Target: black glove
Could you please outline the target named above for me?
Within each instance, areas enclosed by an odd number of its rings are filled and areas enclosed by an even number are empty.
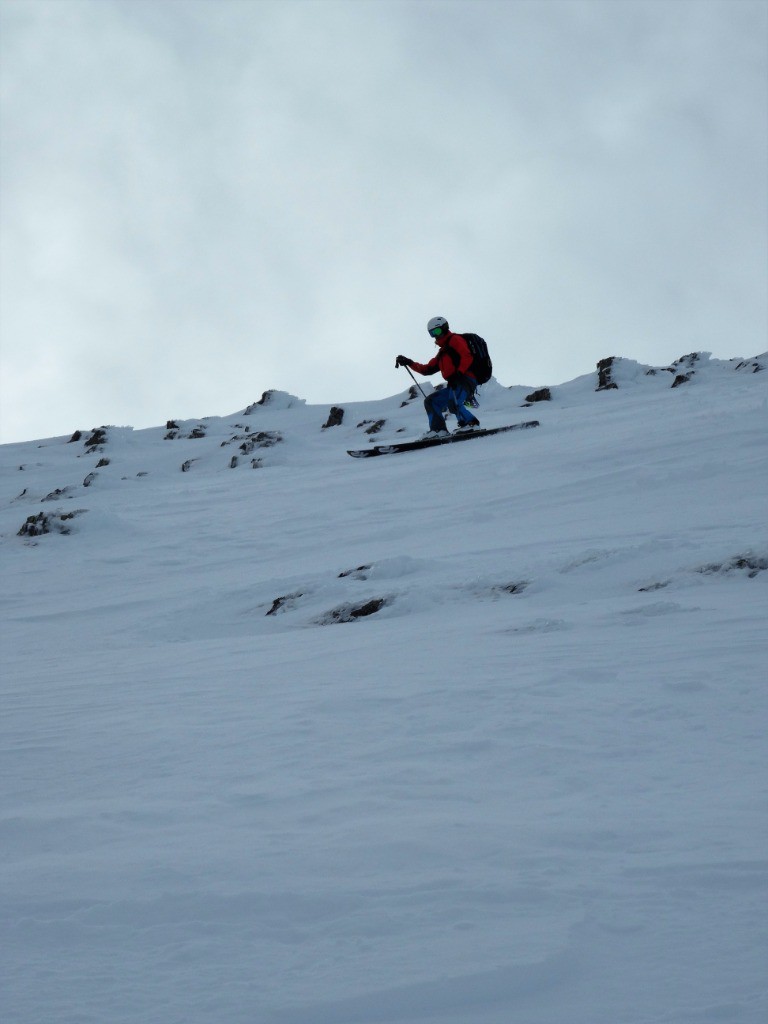
[[[408,367],[412,366],[412,360],[407,357],[399,354],[396,358],[396,367],[404,366]]]

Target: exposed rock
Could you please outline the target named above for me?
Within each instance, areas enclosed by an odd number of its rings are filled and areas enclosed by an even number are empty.
[[[400,408],[402,408],[407,405],[418,397],[419,392],[418,391],[417,385],[413,384],[410,388],[408,394],[408,398],[401,403]]]
[[[28,518],[17,533],[18,536],[34,537],[54,533],[67,534],[71,532],[70,522],[85,511],[81,509],[66,513],[45,513],[41,512]]]
[[[107,433],[107,428],[103,426],[99,428],[94,428],[90,436],[84,443],[84,445],[89,452],[93,451],[106,444],[108,440]]]
[[[354,569],[350,569],[339,573],[338,578],[343,578],[352,577],[359,580],[367,580],[367,572],[371,569],[371,565],[362,565]]]
[[[390,603],[387,598],[375,598],[359,605],[345,604],[330,611],[316,621],[321,625],[351,622],[363,617],[369,616],[376,613],[383,607]]]
[[[694,367],[700,360],[701,357],[699,352],[694,352],[681,357],[673,363],[672,367],[669,368],[671,372],[676,374],[671,387],[676,388],[690,381],[694,374]],[[677,372],[677,370],[689,371],[687,372]]]
[[[180,428],[175,424],[169,421],[172,425],[170,430],[164,437],[165,440],[185,439],[202,439],[206,437],[207,427],[203,424],[199,424],[193,428],[188,434],[182,434]]]
[[[236,434],[227,441],[221,441],[221,447],[240,441],[240,451],[245,455],[249,455],[257,449],[264,449],[281,443],[283,439],[283,434],[275,430],[259,430],[257,433],[253,434],[248,431],[244,434]]]
[[[616,357],[608,357],[597,362],[598,378],[598,385],[595,391],[603,391],[607,390],[618,389],[618,384],[612,380],[612,368]]]
[[[753,359],[754,360],[740,361],[735,368],[738,371],[747,369],[754,373],[761,372],[764,368],[758,361]]]
[[[551,401],[552,397],[550,388],[546,387],[539,389],[526,396],[525,402],[529,405],[537,402],[546,401]]]
[[[50,532],[50,518],[42,512],[36,515],[29,516],[18,532],[16,536],[39,536]]]
[[[193,458],[187,460],[182,464],[181,469],[182,472],[188,472],[194,462],[199,460]]]
[[[270,609],[266,614],[268,616],[274,615],[283,610],[289,609],[303,596],[303,592],[295,592],[293,593],[279,597],[274,600]]]
[[[48,501],[53,501],[58,500],[64,497],[71,497],[71,493],[74,488],[69,486],[61,489],[58,488],[46,495],[42,500],[43,502]]]
[[[249,438],[249,444],[255,444],[256,447],[265,448],[271,447],[282,442],[283,438],[279,432],[267,431],[263,431],[257,433]]]
[[[83,487],[89,487],[93,481],[97,478],[98,474],[94,472],[92,472],[87,475],[83,481]]]
[[[340,407],[331,407],[328,418],[322,429],[326,429],[334,426],[341,425],[344,417],[344,409]]]
[[[723,563],[710,563],[698,568],[697,572],[706,575],[720,574],[743,573],[749,578],[753,578],[763,571],[768,570],[768,558],[747,554],[748,555],[736,556]]]
[[[521,593],[530,585],[530,581],[519,581],[495,586],[491,589],[495,593],[517,594]]]
[[[82,438],[82,433],[80,430],[76,430],[71,437],[68,443],[79,442]]]
[[[703,576],[740,576],[752,579],[764,571],[768,571],[768,557],[748,553],[736,556],[721,562],[711,562],[695,568],[693,571]],[[673,581],[668,579],[649,583],[638,588],[639,592],[646,593],[654,592],[669,586]]]
[[[372,435],[378,433],[386,423],[386,420],[381,419],[376,421],[366,420],[362,421],[356,425],[359,429],[365,426],[369,427],[365,431],[366,434]]]
[[[99,460],[96,466],[96,469],[105,467],[110,464],[110,458],[103,458]]]
[[[682,367],[689,369],[693,369],[696,364],[700,361],[700,353],[695,352],[682,356],[673,363],[673,366]]]
[[[282,393],[274,389],[270,389],[262,393],[263,394],[260,399],[250,405],[244,410],[243,415],[252,415],[256,408],[274,404],[276,397]]]

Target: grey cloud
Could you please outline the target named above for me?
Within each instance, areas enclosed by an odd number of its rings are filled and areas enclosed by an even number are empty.
[[[169,416],[223,413],[244,405],[266,387],[282,387],[317,402],[383,396],[405,385],[390,359],[395,351],[430,352],[423,323],[437,311],[489,338],[502,383],[553,383],[586,372],[600,356],[617,353],[660,364],[695,347],[723,356],[748,355],[764,348],[768,311],[765,277],[766,243],[766,7],[753,2],[490,2],[158,3],[56,0],[3,4],[2,217],[2,439],[26,438],[108,420],[148,425]]]

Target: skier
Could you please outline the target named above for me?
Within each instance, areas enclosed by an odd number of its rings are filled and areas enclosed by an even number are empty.
[[[454,413],[458,421],[456,433],[469,431],[480,426],[479,420],[467,410],[466,405],[473,402],[477,381],[469,371],[474,359],[465,339],[452,332],[446,319],[439,316],[430,319],[427,326],[428,332],[440,350],[427,364],[420,364],[403,355],[396,356],[396,367],[407,366],[424,375],[430,375],[440,371],[446,382],[446,387],[434,392],[426,398],[424,403],[429,419],[429,431],[423,436],[428,439],[449,436],[444,417],[446,411]]]

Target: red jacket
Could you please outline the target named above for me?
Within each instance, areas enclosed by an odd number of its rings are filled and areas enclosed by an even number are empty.
[[[451,333],[438,340],[439,350],[435,357],[426,364],[421,364],[411,360],[411,367],[423,375],[430,375],[439,371],[445,380],[449,381],[457,373],[467,376],[474,380],[469,371],[473,361],[473,357],[466,341],[461,335]]]

